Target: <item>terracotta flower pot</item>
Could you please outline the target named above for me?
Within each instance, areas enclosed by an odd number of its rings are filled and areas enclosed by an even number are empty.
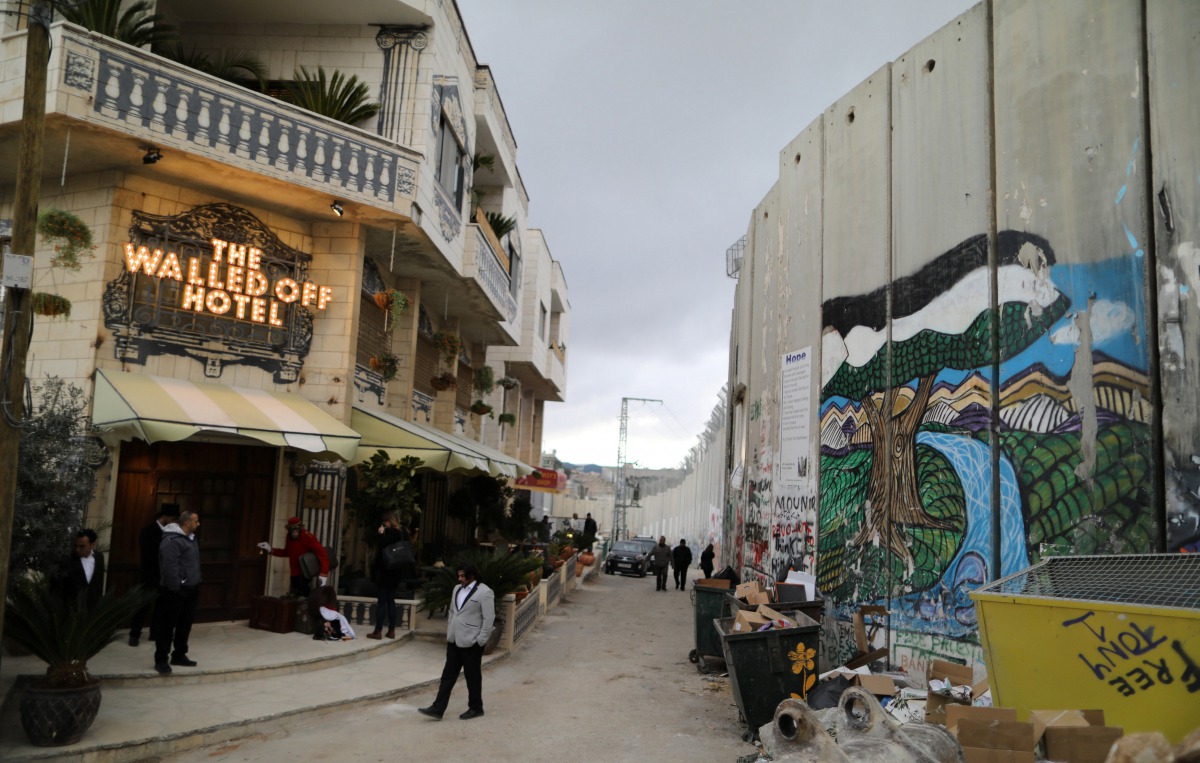
[[[389,292],[386,291],[382,292],[378,292],[373,295],[373,299],[377,306],[382,310],[388,310],[390,305],[390,296]]]

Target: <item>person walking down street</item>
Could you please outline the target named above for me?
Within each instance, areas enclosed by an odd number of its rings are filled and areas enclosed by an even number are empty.
[[[594,540],[599,528],[589,511],[586,515],[583,526],[583,534],[585,538],[590,538]],[[593,543],[589,543],[587,548],[588,552],[593,550]]]
[[[61,594],[66,601],[85,610],[90,609],[96,605],[103,593],[103,587],[105,567],[103,554],[96,548],[97,536],[96,532],[88,527],[77,532],[74,537],[72,553],[64,558],[60,564],[57,581]]]
[[[667,544],[664,536],[660,536],[658,544],[649,552],[649,562],[656,575],[656,591],[666,591],[666,585],[667,571],[671,563],[672,555],[672,550]]]
[[[701,569],[705,579],[711,578],[714,570],[714,562],[715,554],[713,544],[709,543],[701,554],[699,567]]]
[[[178,523],[170,523],[164,527],[159,552],[160,576],[160,590],[153,617],[151,629],[156,645],[155,658],[155,670],[162,674],[172,673],[171,665],[193,667],[198,663],[188,658],[189,638],[194,619],[201,576],[199,555],[195,532],[201,523],[198,513],[186,510],[181,512]]]
[[[287,536],[284,548],[274,548],[266,541],[257,544],[258,548],[269,553],[273,556],[288,558],[291,578],[290,593],[299,597],[307,597],[311,590],[311,578],[303,573],[300,562],[301,556],[310,551],[316,556],[319,564],[318,586],[325,586],[329,573],[329,561],[327,551],[314,534],[307,530],[299,517],[293,516],[287,520]]]
[[[409,540],[407,532],[403,529],[394,513],[388,513],[384,517],[375,537],[376,550],[372,578],[378,589],[378,598],[374,616],[374,630],[366,635],[372,639],[381,639],[384,619],[386,615],[387,626],[386,637],[394,640],[397,621],[397,610],[395,600],[396,590],[405,572],[401,566],[390,570],[386,565],[384,558],[384,549],[398,542]]]
[[[141,530],[139,538],[140,559],[139,564],[139,581],[146,589],[158,592],[160,581],[159,550],[165,526],[176,521],[179,513],[178,504],[163,504],[153,520]],[[136,612],[131,621],[128,642],[131,647],[139,646],[141,634],[147,618],[153,610],[156,599],[152,599]]]
[[[691,550],[686,544],[686,539],[681,539],[679,545],[672,550],[672,563],[674,574],[674,581],[676,589],[681,590],[686,590],[687,573],[693,558]]]
[[[482,682],[481,666],[484,646],[493,630],[495,616],[493,591],[480,581],[478,569],[470,562],[459,562],[456,568],[458,582],[453,590],[448,615],[447,638],[447,655],[436,698],[430,706],[417,709],[419,713],[440,720],[448,706],[451,693],[460,671],[464,676],[468,691],[468,709],[460,715],[460,720],[484,716],[481,690]]]

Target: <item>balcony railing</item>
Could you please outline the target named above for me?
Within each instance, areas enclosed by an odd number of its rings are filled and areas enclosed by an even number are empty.
[[[58,106],[73,117],[163,146],[171,146],[220,162],[346,198],[355,198],[381,207],[408,206],[414,195],[419,154],[374,135],[199,72],[142,50],[62,24],[54,26],[54,49],[61,78],[60,96],[82,96],[90,101],[90,108],[70,108],[64,100]]]
[[[475,278],[506,321],[512,321],[517,313],[517,304],[511,293],[511,283],[510,276],[500,263],[499,256],[481,225],[472,224],[467,227],[473,234],[475,261]]]

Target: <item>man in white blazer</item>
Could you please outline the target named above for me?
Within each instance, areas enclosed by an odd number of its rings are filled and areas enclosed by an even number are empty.
[[[460,715],[460,719],[469,719],[484,716],[481,692],[482,677],[481,666],[484,646],[492,632],[494,625],[494,592],[478,580],[479,575],[476,567],[468,562],[460,562],[456,567],[458,582],[453,591],[448,612],[447,655],[436,700],[430,706],[417,709],[421,714],[440,720],[447,707],[451,693],[460,671],[464,674],[468,692],[468,709]]]

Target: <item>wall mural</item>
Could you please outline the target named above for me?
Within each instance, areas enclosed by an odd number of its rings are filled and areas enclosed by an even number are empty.
[[[998,235],[995,268],[998,310],[988,309],[991,279],[986,236],[974,236],[892,285],[891,344],[888,348],[888,290],[828,300],[824,305],[820,486],[817,565],[818,584],[840,619],[848,619],[857,603],[884,603],[893,611],[892,630],[975,642],[976,616],[969,592],[993,578],[993,569],[1007,576],[1051,554],[1140,553],[1153,551],[1157,528],[1153,512],[1143,262],[1140,250],[1089,263],[1058,264],[1051,242],[1035,234],[1006,230]],[[992,509],[993,473],[989,429],[993,393],[998,395],[999,506]],[[999,511],[999,541],[993,539],[993,511]],[[993,345],[993,321],[997,321],[998,344]],[[998,352],[998,378],[991,359]]]

